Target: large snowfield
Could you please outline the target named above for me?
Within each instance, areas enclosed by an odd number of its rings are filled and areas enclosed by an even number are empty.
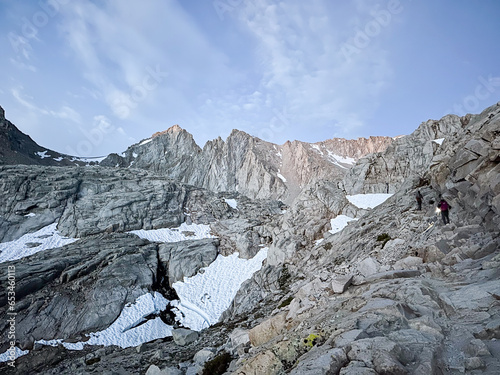
[[[176,316],[183,325],[198,331],[217,323],[221,315],[230,305],[242,283],[248,279],[262,267],[262,262],[267,256],[267,248],[263,248],[251,259],[240,259],[237,252],[226,257],[219,255],[215,261],[196,275],[188,278],[184,278],[184,281],[174,283],[173,287],[176,291],[180,299],[177,308]]]
[[[138,236],[141,238],[154,242],[177,242],[187,240],[191,240],[209,238],[213,238],[214,236],[210,234],[210,226],[203,224],[189,224],[183,223],[177,228],[166,228],[150,230],[136,230],[128,232]]]
[[[125,306],[117,320],[105,330],[95,333],[91,333],[89,340],[85,342],[67,343],[60,339],[54,340],[41,340],[35,341],[40,344],[55,346],[61,344],[68,349],[73,350],[82,350],[85,345],[102,345],[106,346],[115,345],[124,348],[140,345],[142,343],[165,337],[171,335],[172,327],[166,324],[158,317],[152,320],[145,321],[145,317],[152,314],[156,314],[165,309],[169,302],[158,292],[143,294],[133,304],[129,304]]]
[[[29,233],[16,240],[4,243],[0,243],[0,263],[20,259],[34,254],[38,252],[63,246],[69,244],[78,240],[78,239],[62,237],[56,228],[58,223],[53,223],[33,233]]]
[[[39,344],[56,346],[60,343],[70,350],[82,350],[85,345],[115,345],[124,348],[133,346],[172,335],[172,327],[164,323],[159,317],[145,321],[145,317],[152,314],[157,314],[166,309],[169,303],[173,306],[178,321],[184,326],[199,331],[217,322],[222,314],[230,305],[241,285],[262,267],[262,262],[267,258],[267,248],[262,248],[253,259],[240,259],[237,252],[227,257],[219,255],[214,262],[194,276],[175,283],[173,287],[178,293],[180,300],[170,302],[157,292],[142,295],[132,304],[125,306],[117,320],[105,330],[89,334],[89,340],[85,342],[67,343],[64,339],[46,340],[37,340]],[[34,233],[28,234],[15,241],[0,244],[1,253],[0,258],[3,262],[25,257],[40,251],[59,247],[77,240],[60,236],[54,223]],[[212,238],[209,225],[197,224],[188,225],[184,223],[177,228],[149,230],[138,230],[129,232],[151,241],[162,242],[174,242],[197,239]],[[0,355],[0,363],[10,360],[6,352]],[[25,245],[31,242],[43,243],[32,249]],[[29,353],[16,348],[16,357]]]

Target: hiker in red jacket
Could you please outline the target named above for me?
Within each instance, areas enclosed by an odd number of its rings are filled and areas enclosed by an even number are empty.
[[[441,198],[441,199],[437,206],[440,209],[443,222],[445,225],[449,223],[450,223],[449,216],[449,212],[450,206],[444,198]]]

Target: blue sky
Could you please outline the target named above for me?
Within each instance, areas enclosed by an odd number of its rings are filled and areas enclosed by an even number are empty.
[[[496,0],[389,1],[291,0],[158,0],[140,1],[0,0],[0,103],[10,120],[41,145],[65,153],[83,156],[98,156],[125,150],[130,145],[177,123],[191,133],[199,145],[220,136],[224,139],[236,128],[266,140],[280,144],[293,139],[315,142],[334,137],[354,138],[375,135],[393,136],[411,133],[423,121],[440,118],[447,113],[475,113],[500,100],[500,21],[500,2]]]

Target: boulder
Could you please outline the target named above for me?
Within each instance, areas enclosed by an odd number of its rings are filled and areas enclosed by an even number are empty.
[[[281,333],[285,327],[286,321],[286,312],[283,312],[266,320],[253,328],[249,332],[249,337],[250,341],[253,346],[259,346],[269,341]]]
[[[258,354],[254,357],[245,362],[246,363],[233,373],[237,375],[261,375],[265,374],[270,375],[277,375],[282,374],[283,369],[283,365],[279,359],[271,350],[267,350]]]
[[[312,375],[333,374],[338,373],[343,366],[347,363],[347,358],[343,349],[337,348],[330,348],[326,345],[317,347],[317,345],[298,359],[298,365],[289,373],[292,375],[297,375],[308,374]]]
[[[351,284],[354,276],[352,275],[346,275],[342,276],[339,276],[334,278],[331,283],[332,289],[334,293],[340,293],[338,294],[344,293]]]
[[[173,338],[175,343],[180,346],[185,346],[190,344],[198,340],[199,336],[198,332],[188,329],[183,328],[180,328],[172,330],[172,336]]]
[[[362,276],[367,277],[377,273],[380,269],[380,265],[378,261],[371,257],[368,257],[358,263],[357,268],[357,270]]]

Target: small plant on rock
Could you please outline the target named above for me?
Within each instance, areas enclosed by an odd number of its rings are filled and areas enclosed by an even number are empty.
[[[391,239],[390,235],[386,233],[383,233],[377,236],[377,242],[382,242],[382,248],[384,248],[385,244]]]
[[[202,374],[205,375],[221,375],[226,372],[232,359],[230,354],[226,352],[223,352],[211,360],[205,363]]]
[[[290,305],[290,304],[294,297],[292,296],[290,296],[283,301],[281,303],[278,307],[279,309],[287,306]]]
[[[285,290],[289,284],[290,282],[291,276],[286,266],[283,266],[282,269],[280,276],[278,280],[278,283],[281,290]]]
[[[321,336],[311,333],[308,337],[303,340],[306,347],[311,348],[317,344]]]

